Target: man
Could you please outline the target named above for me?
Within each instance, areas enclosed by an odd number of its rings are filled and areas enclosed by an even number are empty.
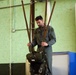
[[[52,46],[56,41],[55,32],[54,34],[54,29],[50,26],[46,26],[42,17],[43,16],[38,16],[35,18],[36,24],[37,22],[38,27],[35,31],[34,37],[32,43],[29,43],[26,45],[31,46],[33,47],[37,45],[38,47],[37,51],[41,51],[43,49],[45,52],[47,60],[48,65],[47,74],[48,75],[52,75]]]

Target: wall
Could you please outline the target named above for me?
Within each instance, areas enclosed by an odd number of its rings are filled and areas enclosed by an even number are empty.
[[[0,75],[6,75],[11,74],[8,72],[12,72],[11,75],[24,75],[25,73],[25,69],[26,55],[29,51],[28,50],[27,43],[29,42],[28,40],[27,33],[25,29],[26,28],[24,19],[22,7],[20,6],[21,2],[21,0],[0,0],[0,60],[1,58],[0,63]],[[75,4],[76,0],[56,0],[56,4],[54,12],[52,18],[51,23],[50,23],[53,27],[55,31],[57,39],[57,41],[55,45],[53,45],[53,52],[62,52],[69,51],[76,52],[76,38],[75,33],[76,35],[75,29],[76,31],[75,24]],[[44,16],[44,12],[45,8],[44,9],[45,4],[44,2],[42,3],[38,2],[37,4],[36,2],[35,13],[36,13],[35,16],[40,15],[40,13],[43,17]],[[26,13],[27,15],[27,19],[29,23],[29,10],[30,8],[28,4],[26,5],[25,6]],[[8,8],[1,8],[4,7],[8,6],[11,5],[19,5],[19,6],[11,8],[7,7]],[[48,10],[51,10],[54,0],[50,0],[50,9]],[[30,3],[30,0],[25,1],[25,0],[24,1],[24,3]],[[36,24],[35,26],[37,27]]]
[[[23,30],[26,28],[24,19],[22,7],[20,6],[16,7],[15,7],[8,9],[10,8],[4,9],[0,9],[0,18],[1,16],[0,22],[1,26],[0,24],[0,31],[1,35],[0,39],[1,43],[0,41],[0,48],[1,50],[0,55],[0,59],[1,57],[0,63],[10,63],[8,62],[15,63],[21,63],[26,61],[26,55],[29,51],[28,50],[27,43],[29,42],[28,39],[26,30]],[[52,17],[51,24],[55,30],[56,35],[57,39],[57,41],[55,45],[53,45],[53,52],[60,52],[67,51],[71,51],[75,52],[75,42],[76,44],[75,40],[76,36],[75,38],[75,0],[71,1],[73,0],[56,0],[56,4],[54,12]],[[40,13],[43,17],[44,16],[44,12],[42,11],[46,10],[44,8],[45,3],[38,3],[40,2],[36,3],[35,12],[36,13],[35,16],[40,15]],[[21,1],[19,0],[14,0],[16,1],[10,0],[12,1],[0,1],[0,6],[2,7],[12,5],[17,5],[21,4]],[[27,17],[28,23],[29,21],[29,7],[30,9],[29,5],[25,5],[25,6]],[[50,2],[52,7],[54,1],[52,0]],[[25,0],[24,3],[28,3],[30,2],[29,0],[26,2]],[[20,31],[16,31],[19,29],[24,29]],[[13,31],[16,30],[15,32]]]
[[[0,61],[1,65],[3,63],[9,63],[10,61],[10,39],[11,41],[10,36],[10,18],[11,14],[10,16],[10,10],[8,9],[0,9]],[[9,5],[10,2],[8,1],[0,1],[0,7],[4,7]]]
[[[51,24],[52,22],[52,26],[54,27],[56,33],[57,41],[57,42],[54,46],[53,52],[54,51],[71,51],[75,52],[76,50],[76,38],[75,33],[76,35],[75,30],[75,4],[76,0],[56,0],[56,4],[52,19]],[[51,6],[52,4],[54,0],[51,0]]]

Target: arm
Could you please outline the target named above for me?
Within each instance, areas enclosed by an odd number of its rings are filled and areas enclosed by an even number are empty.
[[[27,46],[32,47],[36,46],[37,45],[36,38],[36,32],[35,30],[34,36],[32,42],[29,42],[27,45]]]
[[[48,34],[49,38],[48,46],[49,44],[49,46],[53,45],[56,41],[56,38],[55,33],[53,28],[49,26]]]

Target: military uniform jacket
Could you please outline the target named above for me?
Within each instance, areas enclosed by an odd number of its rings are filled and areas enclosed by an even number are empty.
[[[48,44],[49,45],[45,47],[45,50],[49,50],[52,51],[52,45],[56,42],[56,38],[53,27],[49,26],[47,26],[47,32],[44,38],[44,36],[45,28],[44,27],[38,28],[35,30],[34,37],[32,43],[32,47],[36,46],[37,44],[38,48],[38,50],[41,46],[41,42],[47,42]]]

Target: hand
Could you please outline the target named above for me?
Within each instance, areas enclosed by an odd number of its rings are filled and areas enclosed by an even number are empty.
[[[28,43],[27,46],[31,46],[31,43]]]
[[[44,46],[42,47],[47,46],[48,46],[48,43],[44,42],[41,42],[41,46]]]

